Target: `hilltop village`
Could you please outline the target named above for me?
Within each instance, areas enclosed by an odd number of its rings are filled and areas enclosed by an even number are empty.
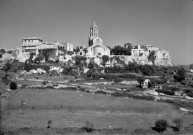
[[[79,46],[78,45],[75,49],[73,44],[68,42],[57,42],[59,41],[51,42],[45,42],[39,37],[33,37],[23,38],[22,40],[22,44],[21,48],[18,48],[14,50],[11,50],[12,53],[8,54],[5,53],[0,59],[8,59],[10,58],[15,59],[21,62],[25,62],[26,60],[30,58],[30,54],[33,54],[33,59],[37,58],[39,56],[43,53],[43,54],[47,53],[48,56],[49,54],[49,58],[46,58],[46,61],[49,60],[63,62],[68,62],[68,61],[73,59],[73,57],[78,56],[83,56],[87,58],[89,63],[90,60],[94,60],[95,64],[101,65],[102,61],[102,56],[107,56],[108,58],[107,63],[106,61],[106,66],[112,66],[118,62],[113,58],[118,57],[123,63],[127,64],[131,62],[135,62],[139,64],[145,65],[146,64],[150,65],[173,66],[172,60],[169,54],[169,52],[159,48],[153,45],[133,45],[130,43],[126,43],[122,46],[114,46],[114,48],[109,48],[111,47],[103,45],[103,41],[99,36],[99,31],[97,26],[95,22],[93,22],[90,28],[89,32],[89,36],[88,43],[87,47]],[[45,61],[45,59],[40,59],[40,63]]]
[[[0,49],[0,101],[0,134],[5,135],[10,135],[20,134],[25,135],[29,134],[34,135],[59,135],[63,134],[70,135],[84,134],[95,135],[108,135],[112,134],[125,135],[174,135],[178,134],[183,135],[192,135],[193,131],[193,63],[188,67],[177,66],[173,64],[169,52],[152,45],[133,45],[129,43],[112,47],[106,46],[103,41],[99,36],[99,29],[94,21],[89,29],[88,46],[74,46],[72,43],[55,41],[53,42],[46,42],[39,37],[28,37],[22,39],[21,48],[10,50]]]

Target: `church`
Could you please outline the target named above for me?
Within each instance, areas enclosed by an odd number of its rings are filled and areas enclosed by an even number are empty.
[[[106,55],[110,55],[110,49],[107,47],[103,45],[103,41],[98,35],[98,28],[94,20],[90,28],[89,38],[87,51],[86,56],[91,57],[101,56]]]

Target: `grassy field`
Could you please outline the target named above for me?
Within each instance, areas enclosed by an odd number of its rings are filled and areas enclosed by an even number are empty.
[[[69,134],[73,135],[78,134],[89,135],[87,134],[98,135],[106,134],[131,135],[138,135],[142,134],[153,135],[159,134],[151,129],[156,121],[162,118],[168,120],[169,124],[174,126],[172,120],[175,118],[181,118],[183,121],[183,129],[179,134],[188,135],[193,135],[193,115],[180,112],[176,107],[171,105],[171,104],[153,101],[141,100],[122,97],[116,97],[99,94],[94,94],[67,89],[38,89],[20,88],[14,91],[7,91],[10,85],[5,85],[0,80],[0,92],[9,96],[1,96],[1,121],[0,125],[2,133],[14,135],[26,135],[30,134],[37,135],[54,135]],[[41,81],[17,80],[18,84],[25,84],[29,86],[42,84],[41,80],[58,81],[72,80],[76,78],[65,76],[52,76],[52,77],[45,75],[31,75],[24,78],[27,79],[35,78]],[[92,123],[93,125],[93,132],[86,132],[83,127],[85,127],[87,122]],[[170,128],[162,134],[169,135],[175,134]],[[52,121],[51,128],[47,129],[49,119]],[[91,80],[84,80],[76,83],[94,82]],[[110,85],[107,87],[119,87],[118,85]],[[4,74],[0,72],[0,76],[1,78]],[[120,85],[120,87],[125,87],[124,85]],[[98,87],[102,87],[99,84]],[[17,81],[13,78],[14,81]],[[129,88],[133,85],[129,86]]]
[[[115,133],[120,134],[130,134],[134,132],[134,134],[140,134],[141,132],[145,132],[149,134],[158,134],[150,128],[154,126],[154,122],[161,118],[167,119],[172,125],[172,119],[176,118],[182,118],[184,121],[184,126],[190,125],[193,119],[193,115],[184,114],[180,113],[172,106],[168,104],[151,101],[148,101],[117,97],[112,97],[98,94],[94,95],[87,93],[80,92],[74,91],[58,90],[50,89],[20,89],[6,100],[2,100],[2,121],[1,126],[7,134],[11,133],[20,134],[87,134],[78,130],[82,127],[84,127],[86,122],[93,123],[95,132],[89,133],[88,134],[107,134]],[[50,119],[52,122],[51,129],[47,129],[47,124]],[[26,104],[22,107],[21,105],[22,100]],[[119,129],[118,131],[115,129]]]

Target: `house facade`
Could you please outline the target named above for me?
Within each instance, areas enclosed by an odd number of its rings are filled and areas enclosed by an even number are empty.
[[[39,51],[47,49],[55,51],[56,56],[64,54],[64,50],[67,51],[73,51],[73,44],[72,44],[68,42],[57,42],[59,41],[51,42],[43,42],[43,40],[41,38],[37,37],[30,37],[26,38],[23,38],[22,41],[22,53],[25,54],[34,53],[36,56],[41,52]]]

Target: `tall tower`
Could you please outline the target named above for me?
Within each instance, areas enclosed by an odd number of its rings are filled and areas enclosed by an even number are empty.
[[[88,41],[89,46],[92,46],[93,44],[93,39],[96,37],[98,37],[98,28],[95,22],[94,20],[90,28],[89,39],[89,43]]]

